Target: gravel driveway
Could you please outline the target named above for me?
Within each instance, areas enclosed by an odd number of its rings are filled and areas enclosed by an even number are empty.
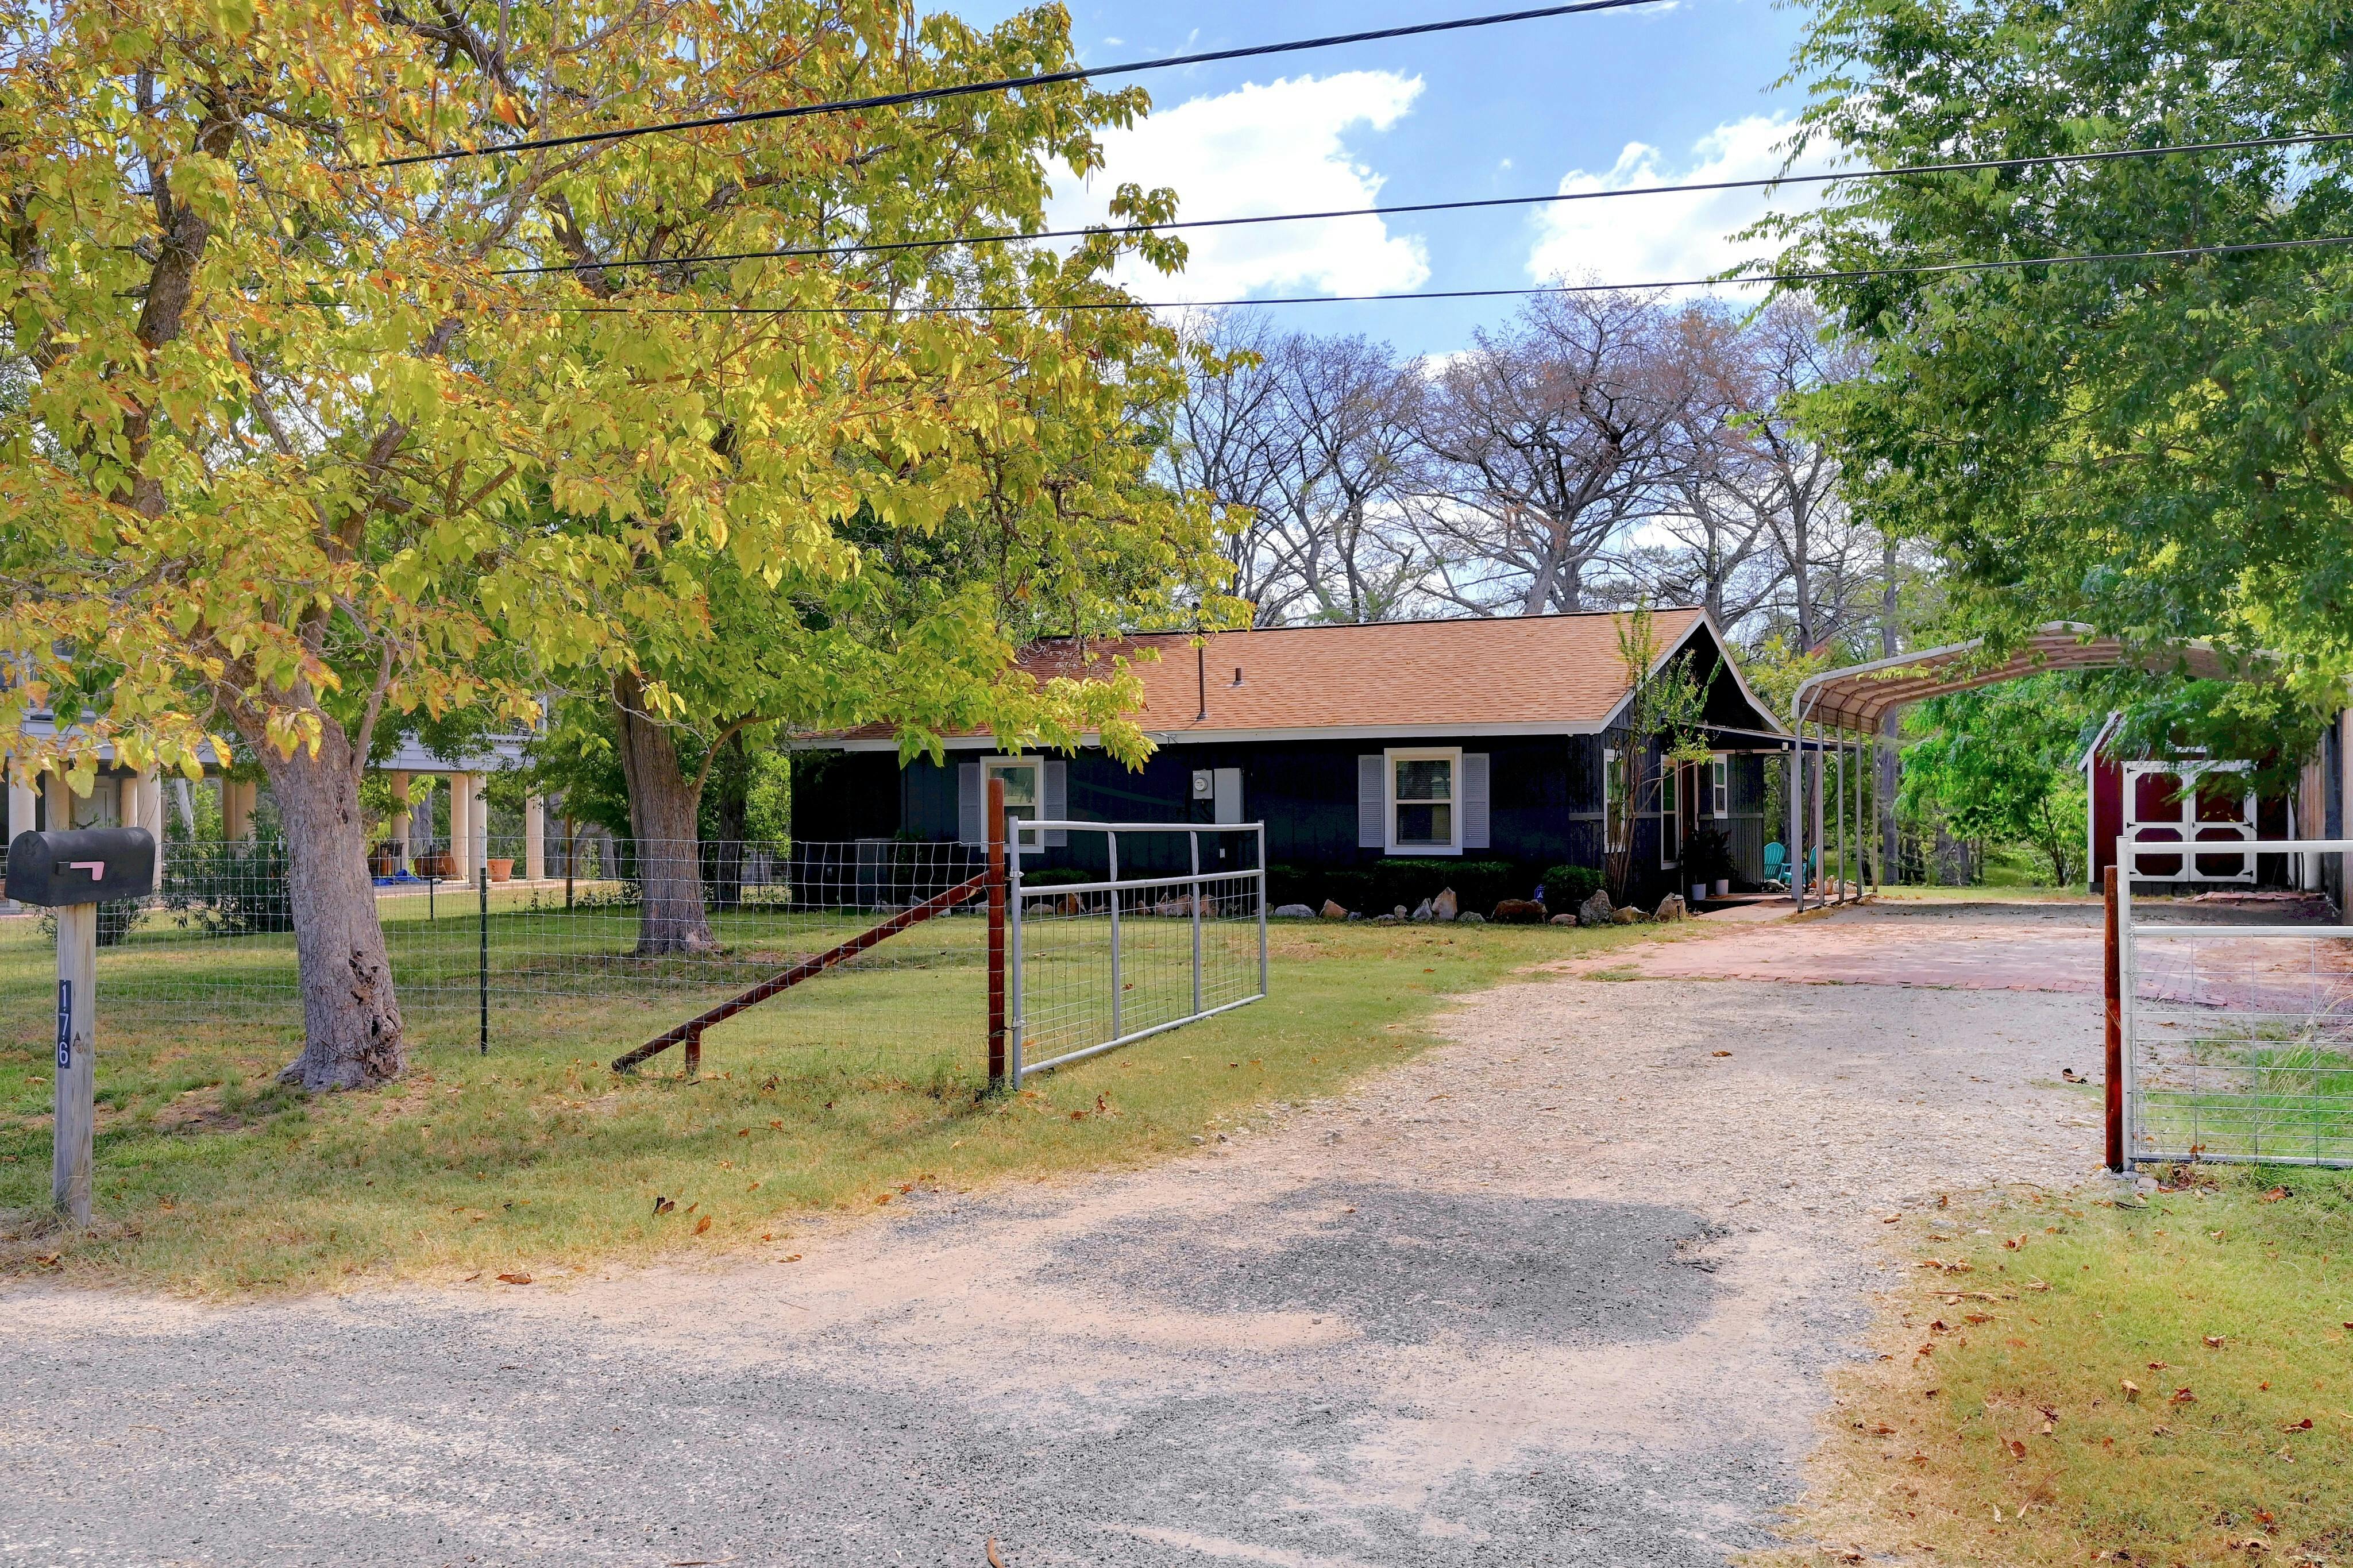
[[[11,1495],[0,1509],[0,1563],[984,1564],[990,1537],[1006,1565],[1711,1564],[1764,1540],[1777,1506],[1792,1499],[1830,1366],[1863,1326],[1878,1273],[1876,1215],[1988,1182],[2071,1180],[2098,1160],[2096,1092],[2059,1084],[2063,1067],[2097,1075],[2097,1004],[1986,973],[1958,988],[1682,978],[1609,979],[1551,974],[1468,998],[1450,1021],[1456,1040],[1337,1100],[1280,1109],[1255,1130],[1143,1173],[929,1200],[796,1244],[803,1260],[627,1275],[553,1290],[466,1287],[222,1308],[26,1286],[0,1299],[0,1403]],[[1742,970],[1776,947],[1801,975],[1810,941],[1867,935],[1898,978],[1940,963],[1938,924],[1868,910],[1736,933]],[[1701,965],[1713,940],[1654,950]]]

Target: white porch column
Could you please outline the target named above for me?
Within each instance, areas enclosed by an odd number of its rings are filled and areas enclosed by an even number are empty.
[[[524,873],[527,880],[536,883],[545,878],[545,812],[543,797],[535,792],[526,795],[524,805],[524,830],[525,843]]]
[[[145,828],[153,837],[156,845],[152,889],[160,891],[164,866],[164,802],[163,782],[153,767],[141,771],[125,787],[136,789],[133,799],[122,813],[125,826]]]
[[[62,775],[53,773],[46,778],[44,801],[48,830],[64,831],[73,828],[74,796]]]
[[[251,840],[255,834],[254,814],[258,800],[258,784],[224,777],[221,783],[222,809],[225,837],[231,840]]]
[[[9,837],[34,830],[37,798],[32,785],[21,780],[12,770],[7,780],[8,827]]]
[[[388,834],[396,845],[396,874],[409,872],[411,858],[410,837],[410,774],[405,771],[393,771],[388,776],[390,795],[393,805]]]
[[[453,878],[470,877],[473,861],[470,845],[472,816],[471,807],[475,782],[471,774],[453,773],[447,776],[448,796],[448,850]]]
[[[485,778],[475,774],[471,792],[470,831],[470,858],[464,868],[470,880],[479,872],[484,872],[490,850],[488,825],[489,808]]]

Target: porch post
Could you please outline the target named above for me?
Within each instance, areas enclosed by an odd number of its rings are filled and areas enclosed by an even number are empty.
[[[1802,803],[1804,788],[1803,720],[1796,719],[1793,723],[1793,737],[1788,758],[1788,769],[1785,783],[1788,814],[1787,836],[1788,858],[1785,866],[1797,910],[1802,912],[1806,906],[1802,868],[1803,863]]]
[[[543,797],[535,791],[526,795],[524,805],[525,878],[534,883],[543,880],[545,875],[545,808]]]
[[[1825,782],[1822,774],[1829,759],[1818,721],[1815,741],[1815,763],[1809,783],[1808,816],[1810,843],[1820,869],[1827,872],[1826,837],[1824,831],[1824,809]]]
[[[392,807],[389,834],[396,846],[395,874],[407,872],[410,868],[411,855],[410,790],[410,774],[406,771],[396,770],[387,774]]]
[[[473,775],[461,772],[449,774],[447,780],[449,796],[449,826],[448,846],[454,878],[470,879],[477,856],[472,846],[473,803],[476,783]]]
[[[164,870],[164,817],[163,784],[156,770],[152,767],[140,772],[135,778],[134,810],[124,812],[125,825],[146,829],[154,840],[155,847],[151,890],[160,890]]]
[[[1837,755],[1834,813],[1836,826],[1837,855],[1836,897],[1841,903],[1846,901],[1849,894],[1847,816],[1848,813],[1847,774],[1851,764],[1851,748],[1847,742],[1843,728],[1836,731]]]

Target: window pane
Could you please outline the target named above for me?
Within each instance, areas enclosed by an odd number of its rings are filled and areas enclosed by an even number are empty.
[[[1037,803],[1038,769],[1033,764],[1022,763],[1010,765],[990,764],[990,774],[1003,781],[1005,804],[1008,809],[1029,809],[1033,816]]]
[[[1396,763],[1396,798],[1400,802],[1451,801],[1451,761],[1447,759],[1402,760]]]
[[[1399,805],[1397,812],[1396,840],[1398,846],[1451,847],[1452,836],[1451,805]]]

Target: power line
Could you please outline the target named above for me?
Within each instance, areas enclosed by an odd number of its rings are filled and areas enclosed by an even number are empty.
[[[1616,292],[1642,292],[1689,288],[1851,281],[1877,278],[1979,273],[2034,267],[2190,258],[2353,245],[2353,235],[2295,239],[2195,246],[2138,251],[2068,254],[1999,260],[1928,263],[1907,266],[1628,282],[1347,295],[1324,295],[1180,301],[1145,301],[1127,299],[1062,303],[825,306],[709,306],[554,305],[541,308],[556,312],[644,315],[896,315],[1003,314],[1058,310],[1187,310],[1254,306],[1535,297]]]
[[[499,276],[529,276],[758,260],[835,257],[1082,237],[1099,234],[1121,237],[1187,229],[1206,229],[1371,216],[1383,216],[1523,206],[1674,194],[1705,193],[1928,174],[2110,162],[2126,159],[2327,144],[2353,141],[2353,132],[2315,132],[2283,136],[2073,153],[1900,165],[1887,168],[1390,205],[1109,226],[1026,233],[1010,231],[934,238],[527,266],[496,269]]]
[[[1394,27],[1064,70],[765,110],[732,112],[692,119],[403,155],[378,161],[366,167],[387,168],[631,139],[655,134],[873,110],[1200,64],[1305,51],[1357,43],[1424,36],[1520,22],[1672,3],[1668,0],[1580,0],[1577,3]]]

